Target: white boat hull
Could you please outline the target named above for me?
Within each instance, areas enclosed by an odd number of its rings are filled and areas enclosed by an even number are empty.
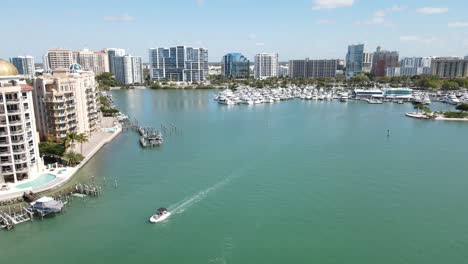
[[[154,215],[148,220],[152,223],[156,223],[161,222],[165,220],[170,217],[171,213],[169,212],[166,213],[161,216],[157,218],[154,217]]]

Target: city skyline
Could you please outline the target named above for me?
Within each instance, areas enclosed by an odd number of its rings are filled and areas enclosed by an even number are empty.
[[[131,6],[117,4],[111,0],[96,2],[86,0],[72,9],[49,2],[26,1],[29,8],[23,12],[22,24],[4,29],[4,34],[17,36],[4,40],[0,54],[1,59],[23,55],[33,55],[38,63],[48,49],[61,48],[80,50],[86,47],[92,50],[101,50],[107,47],[124,47],[128,54],[142,57],[147,62],[147,52],[150,47],[165,47],[183,45],[207,48],[210,52],[209,62],[219,62],[224,54],[231,52],[241,52],[251,61],[256,53],[278,53],[280,61],[305,58],[316,59],[333,58],[344,59],[349,44],[364,43],[367,51],[373,51],[379,45],[389,50],[398,50],[401,57],[424,56],[468,56],[468,21],[465,14],[468,4],[460,1],[395,1],[388,3],[384,1],[326,0],[291,1],[272,4],[262,0],[252,3],[245,0],[214,1],[210,0],[179,0],[157,3],[139,0],[133,1]],[[18,10],[24,10],[17,2],[7,1],[2,4],[4,18],[13,20]],[[161,21],[168,21],[173,12],[160,13],[154,17],[154,8],[170,10],[178,6],[179,19],[159,27]],[[243,19],[225,19],[226,14],[237,15],[241,10]],[[187,22],[196,21],[202,26],[192,29],[187,27]],[[74,23],[59,23],[59,21],[74,21]],[[30,46],[31,39],[35,40],[35,46]]]

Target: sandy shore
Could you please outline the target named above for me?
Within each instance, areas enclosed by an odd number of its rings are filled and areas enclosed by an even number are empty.
[[[78,144],[75,145],[74,150],[79,153],[83,150],[82,154],[85,158],[77,167],[67,167],[55,168],[51,166],[45,171],[34,177],[28,180],[20,182],[16,184],[7,184],[7,190],[0,191],[0,201],[4,201],[14,199],[22,196],[24,192],[31,192],[38,193],[53,190],[59,188],[71,180],[77,171],[82,167],[106,144],[110,142],[122,131],[122,127],[117,121],[117,120],[111,117],[103,117],[101,123],[101,128],[90,136],[88,142],[84,143],[82,147]],[[48,183],[36,187],[22,188],[17,188],[18,185],[26,184],[34,181],[39,175],[43,175],[46,174],[53,174],[56,178]]]

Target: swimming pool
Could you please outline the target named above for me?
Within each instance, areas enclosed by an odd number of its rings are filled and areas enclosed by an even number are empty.
[[[17,185],[16,188],[20,189],[24,189],[32,187],[32,188],[40,186],[50,182],[56,179],[57,178],[55,175],[51,174],[42,174],[32,181],[25,183]]]

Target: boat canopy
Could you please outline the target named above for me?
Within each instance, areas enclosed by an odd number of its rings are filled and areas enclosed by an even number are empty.
[[[165,208],[162,207],[158,209],[158,212],[169,211]]]

